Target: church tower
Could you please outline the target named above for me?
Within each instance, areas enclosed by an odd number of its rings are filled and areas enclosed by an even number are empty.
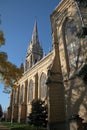
[[[34,28],[31,41],[30,40],[29,46],[27,51],[26,60],[25,67],[25,71],[26,71],[32,67],[34,65],[40,60],[41,60],[41,59],[43,56],[43,50],[40,44],[38,36],[37,22],[35,22],[34,27]]]

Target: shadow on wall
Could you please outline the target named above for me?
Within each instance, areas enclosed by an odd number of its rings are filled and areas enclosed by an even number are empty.
[[[72,79],[67,83],[65,84],[69,86],[68,89],[67,88],[65,92],[66,98],[66,107],[67,107],[66,109],[68,118],[72,117],[72,115],[78,115],[83,119],[84,119],[85,122],[87,122],[87,82],[83,82],[85,81],[79,77],[74,78],[76,79]]]

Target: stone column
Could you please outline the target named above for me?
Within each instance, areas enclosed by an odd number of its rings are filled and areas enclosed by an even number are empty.
[[[65,110],[64,95],[64,89],[62,77],[60,62],[59,53],[59,49],[58,45],[59,46],[57,38],[57,33],[56,26],[54,26],[53,35],[53,41],[54,57],[53,64],[49,67],[48,74],[47,84],[48,90],[48,130],[66,130],[65,123]]]

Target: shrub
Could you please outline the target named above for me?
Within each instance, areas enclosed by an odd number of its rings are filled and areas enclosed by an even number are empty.
[[[48,115],[47,104],[46,106],[45,101],[43,101],[39,99],[38,100],[34,100],[31,102],[32,108],[31,109],[31,113],[30,113],[28,118],[29,120],[29,124],[39,127],[41,126],[46,127],[47,125],[47,119]]]

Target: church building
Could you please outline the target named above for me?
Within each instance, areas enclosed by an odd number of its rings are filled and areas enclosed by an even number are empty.
[[[49,130],[56,130],[60,129],[62,130],[66,129],[70,129],[70,127],[68,128],[66,124],[68,124],[72,118],[73,116],[78,115],[83,121],[83,122],[87,123],[87,1],[85,0],[82,1],[78,0],[61,0],[61,1],[54,10],[50,16],[52,32],[52,44],[53,48],[51,52],[50,52],[45,56],[43,56],[43,49],[39,41],[37,22],[35,22],[31,40],[28,47],[25,62],[24,71],[23,75],[18,82],[18,86],[16,89],[12,89],[10,101],[10,105],[8,109],[8,119],[9,121],[20,122],[27,122],[27,117],[31,111],[31,101],[34,99],[40,99],[45,100],[48,105],[48,122]],[[73,128],[72,126],[72,130],[74,130]]]
[[[10,106],[13,106],[13,110],[12,108],[13,113],[8,114],[13,121],[24,122],[26,121],[28,115],[31,110],[31,101],[34,99],[38,99],[47,100],[47,85],[46,87],[47,72],[49,65],[52,63],[53,59],[53,52],[50,52],[47,56],[43,56],[43,50],[39,41],[38,33],[37,22],[35,22],[33,31],[32,38],[29,44],[29,48],[28,46],[25,62],[24,73],[22,77],[18,82],[19,86],[14,90],[13,88],[11,95],[11,102]],[[11,117],[12,116],[14,117]]]

